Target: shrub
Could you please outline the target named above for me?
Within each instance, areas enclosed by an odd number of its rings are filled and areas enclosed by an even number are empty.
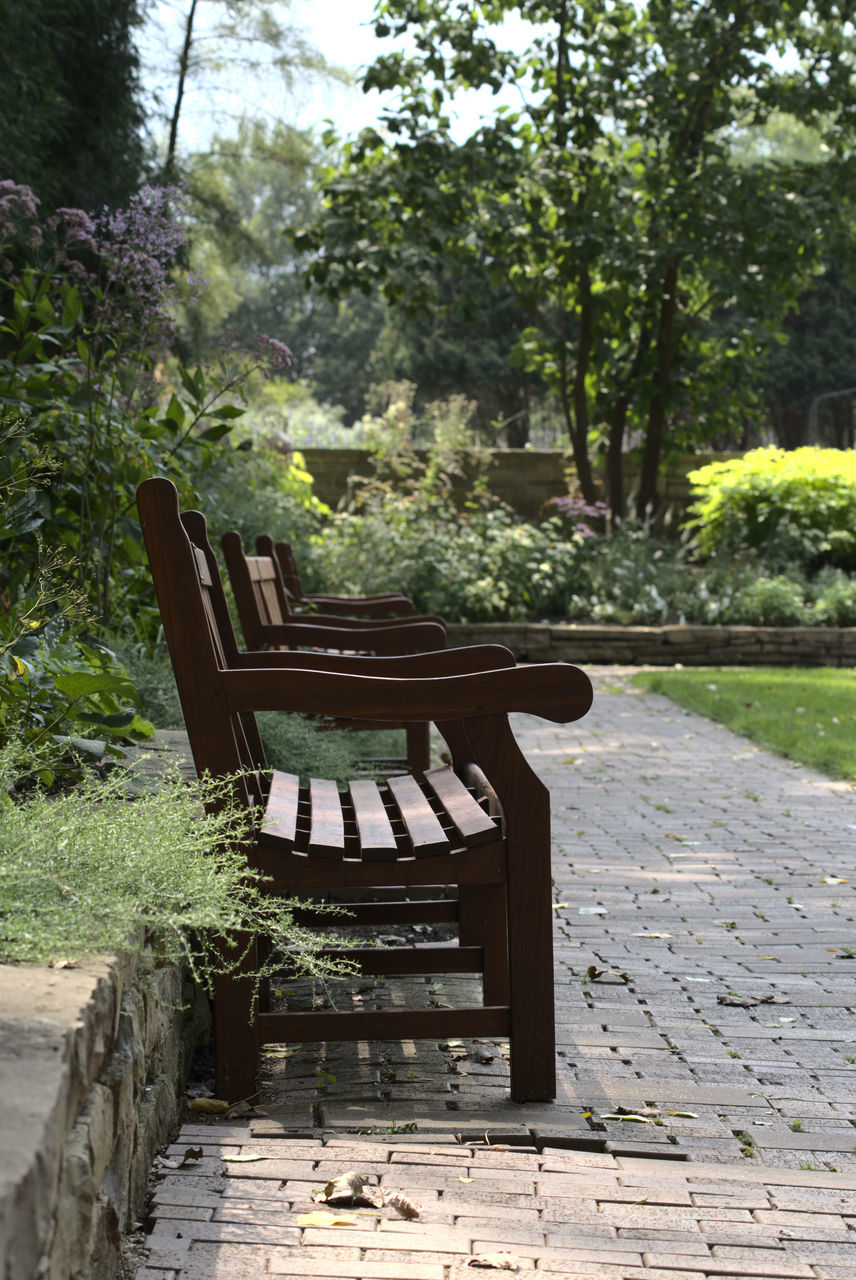
[[[738,591],[733,600],[724,621],[747,625],[787,627],[806,624],[812,619],[804,600],[805,587],[800,582],[780,576],[776,577],[766,577],[762,576]]]
[[[815,584],[815,596],[814,613],[815,621],[820,625],[846,627],[856,626],[856,581],[840,571],[823,570]]]
[[[808,447],[788,452],[773,447],[754,450],[741,459],[710,464],[688,474],[695,495],[687,527],[694,531],[696,545],[702,554],[753,552],[770,568],[794,565],[815,568],[825,562],[845,568],[856,568],[856,452]]]
[[[249,835],[246,813],[224,802],[230,782],[189,784],[174,775],[132,799],[127,778],[118,775],[108,782],[85,781],[79,789],[51,798],[40,791],[15,804],[0,790],[0,918],[0,963],[56,963],[119,950],[136,951],[147,941],[162,961],[187,961],[196,977],[207,983],[224,967],[218,944],[236,942],[245,930],[256,931],[278,948],[294,947],[293,960],[306,974],[322,979],[333,970],[318,951],[324,940],[293,922],[294,902],[262,892],[262,878],[248,867],[241,843]],[[8,783],[8,752],[0,755],[0,783]]]

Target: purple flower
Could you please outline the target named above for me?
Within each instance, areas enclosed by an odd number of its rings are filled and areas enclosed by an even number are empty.
[[[32,222],[37,221],[39,200],[28,186],[16,183],[11,179],[2,179],[0,183],[0,236],[4,239],[14,231],[16,223],[22,219]]]
[[[292,362],[292,353],[289,347],[279,340],[260,332],[257,336],[257,347],[259,354],[265,358],[270,370],[289,366]]]

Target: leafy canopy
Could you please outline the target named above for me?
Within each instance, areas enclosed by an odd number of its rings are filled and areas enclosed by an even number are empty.
[[[621,0],[492,0],[381,0],[375,14],[379,36],[411,36],[411,50],[386,53],[366,72],[364,89],[398,90],[401,97],[378,130],[366,130],[349,146],[342,168],[328,177],[323,218],[297,235],[297,245],[314,253],[310,280],[331,294],[380,288],[390,302],[412,313],[437,306],[438,263],[462,284],[452,304],[465,314],[473,302],[465,283],[474,268],[511,289],[526,322],[512,357],[549,382],[561,404],[583,495],[596,498],[592,448],[606,454],[609,501],[616,515],[623,510],[622,450],[629,438],[644,442],[641,508],[656,504],[659,462],[672,443],[685,447],[760,392],[766,346],[821,261],[824,240],[852,206],[853,176],[847,155],[856,105],[851,69],[855,35],[846,6],[821,0],[806,5],[768,0],[673,0],[634,4]],[[821,164],[798,153],[781,160],[759,153],[734,164],[732,137],[760,127],[774,113],[786,113],[817,129],[826,147]],[[521,107],[504,108],[463,143],[454,139],[449,106],[457,89],[516,87]],[[488,27],[512,16],[529,21],[532,35],[525,53],[501,47],[501,33]]]

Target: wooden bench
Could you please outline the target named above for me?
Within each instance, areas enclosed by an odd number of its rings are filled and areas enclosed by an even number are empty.
[[[445,626],[442,619],[434,617],[350,618],[341,615],[293,614],[279,563],[269,538],[257,540],[270,550],[247,556],[240,535],[231,530],[222,537],[222,547],[243,635],[248,649],[287,648],[297,622],[321,628],[319,644],[328,650],[367,654],[402,655],[442,648],[445,642]],[[392,727],[405,729],[407,743],[407,758],[395,764],[404,764],[421,773],[430,766],[430,726],[426,724],[413,725],[400,722]],[[351,720],[346,727],[363,730],[378,727]]]
[[[217,1093],[231,1101],[255,1091],[262,1044],[307,1041],[507,1035],[510,1041],[511,1093],[517,1102],[555,1097],[555,1071],[549,794],[525,761],[508,724],[508,712],[529,711],[561,724],[584,716],[591,703],[591,683],[579,669],[558,664],[515,669],[510,655],[495,645],[392,658],[300,653],[240,653],[230,667],[211,596],[210,551],[193,545],[180,518],[177,491],[167,479],[150,479],[137,490],[141,524],[196,767],[217,777],[235,776],[235,793],[257,818],[255,838],[246,850],[249,863],[265,875],[268,892],[322,896],[331,891],[373,891],[437,885],[457,885],[459,900],[441,905],[459,921],[458,946],[361,948],[356,952],[364,972],[391,974],[481,972],[484,1003],[464,1008],[402,1008],[360,1011],[257,1011],[253,977],[258,943],[249,937],[242,976],[217,978],[214,998]],[[253,713],[261,710],[436,723],[448,747],[452,767],[431,770],[422,781],[406,774],[383,785],[356,780],[345,791],[321,778],[302,788],[293,775],[267,772]],[[353,909],[359,923],[425,918],[423,902],[369,902]]]
[[[350,617],[364,617],[381,618],[404,617],[413,612],[412,601],[403,594],[390,593],[361,597],[304,592],[300,575],[291,544],[281,541],[275,543],[269,535],[260,535],[256,540],[256,551],[260,556],[275,557],[278,563],[289,602],[295,612],[318,611],[322,613]]]

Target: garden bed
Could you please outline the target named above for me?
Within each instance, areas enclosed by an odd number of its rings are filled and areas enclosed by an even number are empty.
[[[696,625],[622,626],[544,623],[484,623],[448,625],[448,647],[497,642],[509,648],[518,660],[534,662],[567,661],[583,665],[600,664],[672,666],[740,665],[795,666],[856,666],[856,628],[808,627],[767,627]]]

